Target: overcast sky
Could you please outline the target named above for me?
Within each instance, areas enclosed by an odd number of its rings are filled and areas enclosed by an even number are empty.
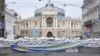
[[[40,8],[44,6],[45,6],[45,5],[48,1],[49,0],[45,0],[40,2],[37,0],[6,0],[7,7],[10,9],[14,9],[18,14],[20,14],[23,19],[30,17],[32,17],[33,16],[34,18],[34,11],[38,8]],[[66,16],[77,18],[81,18],[82,12],[81,7],[83,3],[83,0],[51,0],[57,8],[58,7],[59,7],[65,10],[66,11],[65,15],[66,13]],[[69,4],[74,4],[78,6],[68,6],[64,7],[63,5],[64,3]]]

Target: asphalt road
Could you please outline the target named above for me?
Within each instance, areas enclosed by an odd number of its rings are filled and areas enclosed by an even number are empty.
[[[47,53],[18,53],[14,52],[9,48],[0,48],[0,56],[100,56],[100,54],[88,53],[73,53],[75,52],[72,53],[60,52]]]

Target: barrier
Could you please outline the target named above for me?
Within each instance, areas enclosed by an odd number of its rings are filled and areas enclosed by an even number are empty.
[[[55,52],[65,50],[69,48],[74,48],[79,46],[83,43],[80,41],[73,42],[67,41],[69,42],[65,42],[57,44],[51,44],[41,45],[43,44],[39,45],[30,45],[26,44],[29,46],[15,44],[13,45],[11,45],[11,49],[14,51],[19,52],[29,53],[38,52]]]

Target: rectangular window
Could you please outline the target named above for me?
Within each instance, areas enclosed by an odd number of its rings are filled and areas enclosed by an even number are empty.
[[[47,24],[47,27],[52,27],[52,24]]]

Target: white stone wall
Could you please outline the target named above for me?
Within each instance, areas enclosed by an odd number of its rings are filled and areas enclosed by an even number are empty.
[[[32,29],[34,26],[37,30],[38,29],[39,32],[41,32],[41,37],[46,37],[48,32],[50,32],[48,31],[52,32],[53,36],[58,37],[70,37],[74,36],[75,37],[77,35],[82,35],[80,34],[82,29],[81,25],[81,21],[73,18],[68,17],[64,17],[63,14],[64,14],[64,10],[63,9],[51,6],[52,4],[51,3],[46,5],[50,5],[49,6],[41,8],[42,9],[38,9],[34,12],[36,13],[40,13],[41,15],[41,17],[35,18],[36,17],[32,18],[29,18],[25,20],[21,20],[20,25],[21,31],[24,31],[25,33],[24,35],[33,34],[31,33],[25,34],[27,33],[25,32],[29,30],[32,31]],[[47,22],[47,18],[50,18],[48,17],[52,18],[51,22],[52,20],[52,27],[48,27],[47,24],[46,20]],[[60,14],[61,17],[58,18],[60,12],[61,16]],[[72,24],[73,22],[73,26]],[[26,27],[27,25],[27,29]],[[65,18],[62,18],[63,17]]]
[[[87,21],[88,20],[92,20],[100,18],[100,0],[89,0],[85,1],[82,7],[83,15],[83,20],[84,22],[83,23]],[[93,25],[93,32],[100,31],[100,23],[99,22],[94,24]],[[89,2],[88,3],[88,1],[89,1]]]
[[[12,11],[8,9],[6,9],[5,14],[5,34],[7,38],[8,39],[13,40],[14,38],[14,33],[13,35],[14,29],[14,17],[15,19],[14,15],[14,11]]]
[[[39,33],[40,31],[42,35],[40,36],[42,37],[46,37],[47,36],[47,32],[50,31],[54,34],[54,36],[58,37],[62,36],[63,37],[68,37],[66,36],[70,37],[69,36],[71,37],[80,36],[82,32],[82,25],[81,20],[73,19],[62,19],[64,20],[60,19],[55,18],[57,17],[52,17],[53,19],[53,26],[51,27],[47,27],[46,21],[47,17],[51,17],[52,16],[47,16],[46,18],[45,15],[42,19],[38,19],[38,20],[34,18],[35,19],[31,19],[27,20],[29,19],[25,20],[21,20],[20,25],[20,30],[25,33],[22,33],[22,35],[26,36],[33,33],[31,32],[33,27],[36,27],[34,28],[38,29]],[[28,23],[28,26],[26,26],[26,23]],[[28,32],[26,35],[26,30]],[[73,24],[74,25],[71,24],[72,22]],[[41,28],[40,26],[41,24]]]

